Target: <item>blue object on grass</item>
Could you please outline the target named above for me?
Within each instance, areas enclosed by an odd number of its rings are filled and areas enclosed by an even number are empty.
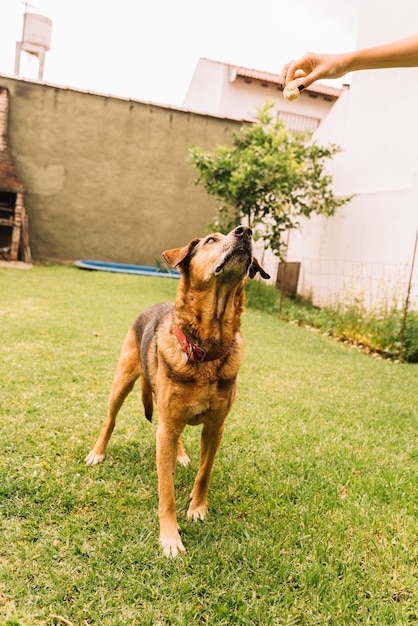
[[[106,271],[124,273],[159,277],[176,278],[176,279],[180,278],[180,274],[177,270],[161,267],[134,265],[88,260],[80,260],[82,259],[74,261],[74,265],[81,269]]]

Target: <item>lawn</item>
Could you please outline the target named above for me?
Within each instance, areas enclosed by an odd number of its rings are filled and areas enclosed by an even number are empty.
[[[162,558],[158,542],[155,424],[146,422],[135,391],[123,406],[104,464],[91,468],[82,462],[95,440],[105,414],[107,397],[124,334],[139,310],[154,302],[173,298],[177,284],[174,280],[82,271],[72,267],[35,267],[29,271],[0,269],[0,522],[0,625],[41,626],[228,625],[408,625],[418,623],[418,447],[418,365],[401,365],[367,356],[318,333],[283,322],[275,316],[247,308],[242,325],[246,343],[237,396],[214,467],[207,520],[194,523],[186,520],[188,498],[198,463],[199,428],[188,428],[183,441],[192,461],[188,468],[178,467],[175,478],[178,513],[187,554],[174,560]]]

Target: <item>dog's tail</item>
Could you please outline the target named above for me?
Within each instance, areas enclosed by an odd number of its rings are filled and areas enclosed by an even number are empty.
[[[150,422],[152,422],[153,410],[153,399],[152,392],[151,388],[145,378],[146,377],[141,377],[141,391],[142,401],[144,406],[146,419]]]

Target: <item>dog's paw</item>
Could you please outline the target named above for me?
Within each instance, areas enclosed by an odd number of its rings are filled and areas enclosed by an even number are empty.
[[[97,453],[93,449],[87,456],[85,459],[85,463],[90,466],[92,466],[98,464],[103,461],[105,457],[105,453],[101,454]]]
[[[207,515],[208,509],[208,508],[207,504],[203,504],[199,506],[193,506],[193,502],[192,502],[189,507],[187,514],[188,519],[190,519],[194,521],[200,520],[204,520],[206,515]]]
[[[178,532],[174,535],[161,535],[159,540],[161,546],[163,550],[163,555],[168,558],[176,558],[179,552],[186,553],[186,550],[181,540],[179,533]]]
[[[185,454],[179,455],[177,457],[177,461],[181,466],[186,467],[189,465],[190,461],[190,459],[188,455],[184,453]]]

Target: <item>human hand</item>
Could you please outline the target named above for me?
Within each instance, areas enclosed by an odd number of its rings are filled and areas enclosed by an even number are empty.
[[[297,79],[299,89],[308,87],[314,82],[321,79],[337,78],[344,75],[350,69],[345,65],[346,59],[345,55],[341,54],[329,55],[331,54],[320,54],[308,52],[304,56],[297,60],[292,60],[283,67],[280,73],[280,81],[283,86],[287,85],[292,80]]]

